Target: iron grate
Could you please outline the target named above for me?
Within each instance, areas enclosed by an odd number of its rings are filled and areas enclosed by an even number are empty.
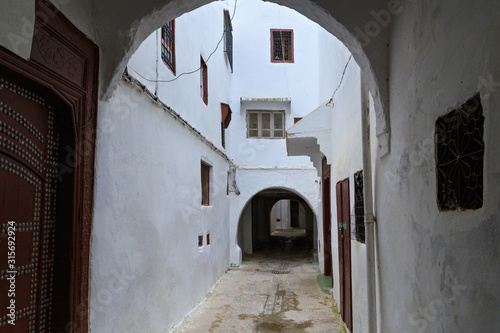
[[[273,269],[272,274],[278,274],[280,275],[285,274],[289,274],[292,272],[289,270],[274,270]]]

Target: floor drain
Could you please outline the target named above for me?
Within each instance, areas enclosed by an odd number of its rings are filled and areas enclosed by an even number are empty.
[[[272,274],[288,274],[292,271],[288,270],[274,270],[273,269]]]

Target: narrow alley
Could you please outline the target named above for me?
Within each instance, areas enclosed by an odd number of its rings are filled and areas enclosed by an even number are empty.
[[[303,0],[0,0],[0,333],[250,333],[291,332],[350,333],[500,333],[500,0]]]
[[[172,331],[172,333],[215,332],[343,332],[342,320],[337,313],[331,293],[322,291],[316,280],[320,270],[312,257],[304,237],[287,237],[273,236],[266,249],[246,257],[240,267],[232,267],[223,275],[203,302]]]

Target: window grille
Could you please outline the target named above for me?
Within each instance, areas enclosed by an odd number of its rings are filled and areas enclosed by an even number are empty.
[[[228,10],[224,10],[224,25],[225,31],[224,35],[225,41],[225,48],[224,52],[225,52],[229,62],[231,68],[231,72],[233,72],[233,44],[232,27],[230,15]]]
[[[284,111],[259,111],[253,110],[247,112],[247,137],[252,138],[284,138],[284,133],[285,115]]]
[[[437,119],[436,127],[437,195],[437,199],[440,210],[465,210],[482,208],[483,203],[483,161],[485,145],[483,140],[484,132],[484,122],[483,111],[479,93],[460,106],[460,107]]]
[[[355,223],[355,239],[361,243],[365,243],[365,235],[364,212],[364,208],[363,175],[363,171],[361,170],[354,174],[354,201]]]
[[[293,45],[293,30],[277,30],[273,29],[271,32],[271,62],[287,62],[291,63],[294,62]]]
[[[163,25],[162,29],[161,52],[162,59],[166,65],[170,68],[175,76],[175,20],[173,20]]]
[[[221,122],[221,140],[222,146],[223,148],[227,147],[225,145],[225,127],[224,122]]]
[[[205,104],[208,105],[208,69],[206,64],[202,57],[200,57],[200,94]]]

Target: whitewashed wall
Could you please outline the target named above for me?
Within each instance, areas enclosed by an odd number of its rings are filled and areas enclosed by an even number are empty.
[[[325,147],[328,162],[331,166],[331,203],[332,225],[331,229],[334,289],[334,295],[337,301],[340,302],[339,263],[339,249],[336,195],[335,189],[337,182],[349,178],[350,209],[349,213],[351,221],[349,225],[353,229],[354,221],[354,173],[363,169],[361,129],[361,95],[360,70],[356,63],[353,61],[348,64],[343,82],[338,91],[334,100],[332,123],[332,135],[335,139],[331,143],[330,147]],[[353,317],[353,329],[357,332],[366,332],[367,303],[366,296],[366,245],[351,238],[352,309]]]
[[[234,34],[234,71],[230,105],[233,111],[233,120],[229,128],[231,140],[228,150],[237,164],[267,166],[312,165],[308,157],[287,157],[285,140],[247,139],[246,109],[255,109],[285,110],[285,128],[292,126],[294,117],[303,117],[332,96],[335,83],[334,70],[342,70],[344,65],[322,54],[323,50],[328,51],[344,47],[338,40],[315,23],[289,8],[255,0],[238,1],[237,13],[233,22]],[[293,29],[294,41],[294,63],[271,63],[270,29]],[[289,98],[291,102],[270,101],[277,98]],[[265,99],[260,101],[248,101],[240,102],[241,98],[254,99]]]
[[[161,58],[161,28],[149,36],[138,49],[129,62],[128,67],[129,74],[135,77],[151,91],[158,91],[157,97],[175,110],[194,127],[218,147],[222,149],[221,138],[221,103],[229,104],[233,78],[227,58],[224,52],[224,40],[215,51],[224,30],[223,9],[233,10],[226,1],[217,1],[175,19],[175,34],[176,76]],[[200,93],[200,72],[182,75],[184,73],[194,71],[200,67],[200,55],[205,60],[208,70],[208,106],[204,103]],[[176,79],[172,82],[150,82],[146,79],[152,80],[166,81]],[[213,55],[207,60],[213,51]]]
[[[91,264],[91,327],[93,332],[164,332],[177,323],[194,307],[201,301],[229,265],[229,201],[226,195],[226,180],[229,164],[222,156],[211,149],[168,113],[158,107],[143,93],[128,83],[122,82],[111,101],[101,103],[98,122],[99,126],[96,151],[96,176],[95,191],[96,195],[92,235]],[[212,165],[210,207],[201,207],[201,192],[200,165],[202,160]],[[203,247],[198,247],[198,235],[204,235]],[[211,244],[207,246],[206,235],[210,231]]]
[[[500,106],[500,63],[496,55],[500,52],[498,40],[500,4],[494,1],[445,1],[423,3],[404,0],[402,14],[394,17],[390,45],[390,70],[389,83],[391,99],[392,151],[388,157],[378,162],[376,199],[379,241],[380,289],[382,316],[380,323],[382,332],[497,332],[500,326],[500,286],[497,281],[500,274],[499,212],[500,208],[499,146]],[[484,158],[484,203],[481,209],[468,211],[440,212],[437,205],[437,196],[434,138],[436,119],[472,96],[480,91],[483,108],[485,153]]]

